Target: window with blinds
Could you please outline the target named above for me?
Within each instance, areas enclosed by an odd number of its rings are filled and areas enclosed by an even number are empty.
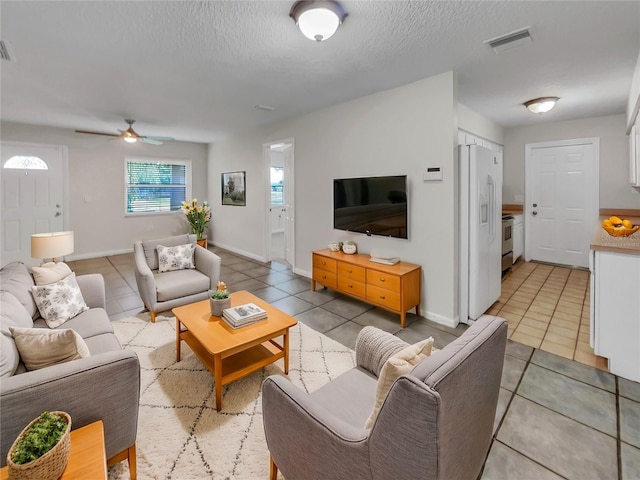
[[[191,197],[191,165],[189,161],[171,160],[137,159],[125,158],[126,197],[126,214],[138,214],[165,213],[181,210],[182,202]]]

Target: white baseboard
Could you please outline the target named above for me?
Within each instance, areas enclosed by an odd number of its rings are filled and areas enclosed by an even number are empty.
[[[221,244],[216,242],[213,245],[236,254],[241,255],[260,262],[265,263],[267,262],[267,258],[248,252],[242,250],[230,245]]]
[[[458,323],[457,319],[453,319],[430,311],[426,311],[426,312],[423,316],[428,319],[440,324],[453,328],[457,327]]]
[[[73,261],[105,257],[131,253],[133,252],[133,248],[128,248],[130,249],[114,250],[99,252],[94,252],[85,254],[69,255],[65,256],[64,259],[66,262]]]
[[[311,272],[297,268],[293,268],[292,270],[294,274],[300,275],[306,277],[310,279],[312,278],[312,276]]]

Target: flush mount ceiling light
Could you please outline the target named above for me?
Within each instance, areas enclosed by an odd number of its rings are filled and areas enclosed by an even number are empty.
[[[559,97],[540,97],[542,98],[533,99],[526,102],[523,104],[530,112],[538,114],[545,113],[551,110],[559,99]]]
[[[304,35],[310,39],[319,42],[323,41],[331,37],[336,31],[338,27],[344,20],[347,14],[339,3],[334,1],[299,0],[291,8],[290,15],[294,20]]]

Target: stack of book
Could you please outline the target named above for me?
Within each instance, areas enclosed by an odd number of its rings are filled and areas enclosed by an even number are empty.
[[[371,256],[370,261],[387,265],[394,265],[399,262],[400,262],[400,258],[398,257],[378,257]]]
[[[249,303],[242,305],[228,308],[223,310],[222,318],[229,326],[235,329],[248,325],[267,318],[267,312],[253,303]]]

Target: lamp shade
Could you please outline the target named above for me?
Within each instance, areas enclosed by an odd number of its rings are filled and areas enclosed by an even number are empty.
[[[545,113],[551,110],[559,99],[558,97],[542,97],[536,99],[530,100],[524,103],[524,106],[530,111],[537,114],[541,113]]]
[[[70,254],[74,251],[74,236],[73,231],[63,231],[65,232],[42,233],[31,235],[31,257],[44,259],[51,258],[55,260],[60,257]]]
[[[341,5],[334,1],[324,1],[300,0],[293,5],[290,14],[304,35],[310,39],[319,42],[323,41],[333,36],[339,26],[347,15]]]

